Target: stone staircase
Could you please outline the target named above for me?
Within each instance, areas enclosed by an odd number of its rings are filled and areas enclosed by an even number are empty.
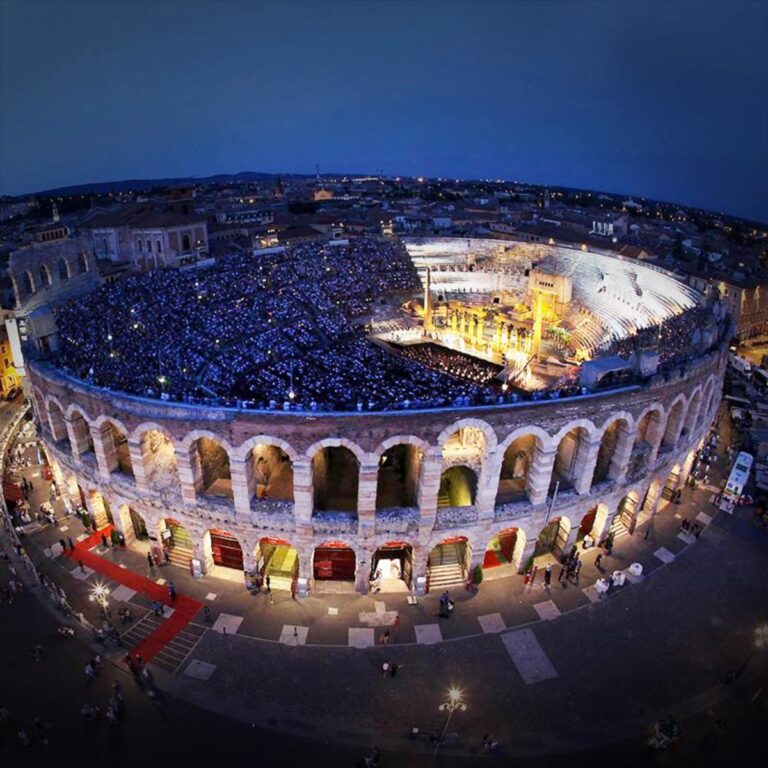
[[[629,535],[629,531],[625,524],[621,519],[621,517],[617,515],[612,522],[610,527],[610,531],[613,535],[614,542],[626,535]]]
[[[207,629],[203,626],[189,623],[185,628],[171,639],[152,659],[152,663],[170,673],[175,673],[193,650]],[[148,613],[121,636],[124,646],[132,650],[162,625],[164,619],[157,617],[152,613]]]
[[[429,584],[430,590],[440,589],[449,586],[453,586],[464,583],[464,570],[462,561],[460,557],[459,547],[456,545],[442,545],[441,550],[442,554],[439,562],[434,562],[434,556],[431,556],[429,572]]]
[[[177,544],[175,546],[171,547],[169,552],[171,564],[190,570],[191,560],[193,559],[194,553],[193,548]]]

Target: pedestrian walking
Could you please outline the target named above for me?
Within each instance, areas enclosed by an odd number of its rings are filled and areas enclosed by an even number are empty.
[[[67,550],[67,546],[65,541],[62,537],[58,540],[61,547],[63,553]]]
[[[78,564],[80,569],[84,574],[85,572],[85,567],[82,560],[78,560]]]
[[[395,635],[398,631],[400,626],[400,619],[399,614],[396,614],[396,616],[394,622],[394,626],[393,624]]]
[[[566,567],[564,564],[560,566],[560,569],[558,577],[558,583],[563,583],[564,587],[566,585],[565,584],[563,580],[566,575]]]
[[[271,595],[271,579],[269,574],[268,574],[265,581],[266,587],[266,592]]]
[[[390,672],[390,663],[386,661],[382,663],[382,676],[385,677],[389,676]]]
[[[291,582],[291,598],[296,601],[297,591],[297,581],[294,577]]]
[[[68,544],[68,548],[73,551],[74,551],[75,547],[71,535],[67,540]]]
[[[551,582],[552,568],[551,564],[547,564],[545,570],[544,574],[544,578],[545,588],[549,589]]]
[[[170,551],[168,547],[164,545],[163,550],[164,564],[169,566],[170,562]]]
[[[177,595],[175,586],[173,582],[169,582],[167,589],[168,589],[169,597],[173,603],[176,599]]]
[[[603,554],[599,552],[595,560],[595,565],[598,570],[602,571],[601,563],[603,558]]]
[[[380,639],[380,643],[384,645],[388,645],[389,644],[390,636],[389,630],[386,630],[381,633]]]
[[[394,678],[396,675],[398,668],[398,667],[397,663],[393,662],[392,662],[390,666],[390,677]]]
[[[106,536],[103,532],[101,535],[101,542],[103,547],[108,547],[108,544]]]
[[[153,568],[155,563],[152,555],[150,551],[147,552],[147,558],[149,568]]]

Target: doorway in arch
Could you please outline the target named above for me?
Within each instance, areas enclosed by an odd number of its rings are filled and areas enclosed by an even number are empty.
[[[371,575],[371,584],[372,590],[384,593],[401,592],[408,592],[411,586],[413,553],[412,546],[405,542],[393,541],[381,546],[373,553]]]

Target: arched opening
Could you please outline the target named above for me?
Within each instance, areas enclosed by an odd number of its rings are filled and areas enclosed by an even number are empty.
[[[261,580],[265,581],[268,575],[270,578],[270,588],[289,591],[293,581],[299,574],[299,556],[297,550],[286,541],[278,538],[262,538],[254,550],[256,565],[255,570]]]
[[[180,492],[180,486],[176,453],[171,439],[165,434],[158,430],[152,429],[145,431],[141,438],[147,484],[151,488],[159,492],[170,492],[176,494]]]
[[[113,472],[120,473],[130,478],[134,477],[133,469],[127,437],[118,427],[111,422],[109,422],[110,433],[113,447],[114,446]]]
[[[58,263],[58,269],[60,281],[67,281],[70,277],[70,271],[69,264],[66,258],[62,257]]]
[[[204,545],[206,549],[210,545],[210,554],[214,565],[220,567],[234,570],[238,572],[238,581],[244,568],[244,559],[242,547],[237,537],[227,531],[219,529],[210,529],[206,534]]]
[[[681,464],[675,464],[667,478],[661,493],[663,500],[679,503],[681,492],[680,488],[681,472]]]
[[[552,483],[559,483],[559,491],[565,491],[573,488],[581,472],[583,472],[588,450],[588,431],[582,427],[576,427],[563,436],[558,446],[553,470]]]
[[[492,537],[487,546],[483,562],[483,570],[493,570],[493,575],[510,575],[519,569],[525,542],[525,532],[517,528],[507,528]]]
[[[710,388],[710,392],[707,400],[707,404],[705,412],[705,416],[708,420],[711,415],[716,402],[719,402],[720,395],[722,390],[713,384]]]
[[[700,389],[696,391],[689,404],[683,432],[687,434],[693,433],[697,428],[699,422],[699,418],[701,414],[702,398],[702,393]]]
[[[413,555],[412,546],[405,542],[393,541],[384,544],[373,553],[370,579],[372,592],[390,593],[395,592],[408,592],[410,588],[412,579]]]
[[[655,479],[649,486],[644,497],[642,507],[642,511],[647,514],[653,514],[660,496],[662,487],[662,481],[659,479]]]
[[[576,537],[576,542],[582,542],[586,539],[591,541],[593,545],[599,543],[603,536],[608,518],[608,509],[606,505],[602,504],[598,504],[587,512],[582,519]]]
[[[35,293],[35,286],[34,281],[32,275],[30,271],[25,271],[22,276],[22,280],[23,296],[29,296]]]
[[[570,520],[566,517],[557,517],[552,520],[543,528],[538,536],[534,553],[534,557],[549,555],[553,556],[559,561],[562,557],[566,548],[571,528]]]
[[[267,444],[258,444],[250,451],[247,461],[249,488],[251,498],[262,499],[271,499],[294,502],[293,484],[293,466],[288,454],[278,446]]]
[[[488,445],[486,434],[482,429],[470,426],[460,428],[450,435],[443,445],[442,450],[445,464],[465,463],[472,466],[477,466],[478,471],[487,454]]]
[[[464,583],[471,555],[471,551],[467,538],[459,536],[446,539],[432,548],[428,560],[428,587],[430,591],[441,589],[451,586]]]
[[[604,481],[610,479],[611,465],[621,434],[629,430],[629,425],[625,419],[616,419],[605,429],[601,438],[599,449],[592,480],[593,485]]]
[[[173,518],[167,518],[160,521],[159,527],[160,541],[162,548],[161,557],[174,565],[189,569],[194,555],[194,546],[192,538],[188,530]]]
[[[343,446],[336,447],[324,447],[317,451],[312,460],[312,471],[314,494],[314,511],[342,511],[356,514],[358,502],[359,466],[355,454],[349,449]]]
[[[78,454],[81,460],[88,461],[95,458],[93,438],[92,437],[88,423],[79,411],[72,411],[70,421],[74,438],[77,444]]]
[[[189,253],[191,249],[191,245],[189,235],[185,234],[182,237],[182,253]]]
[[[343,542],[337,541],[328,541],[315,548],[313,560],[313,573],[315,581],[321,581],[352,582],[351,586],[354,587],[356,564],[356,559],[354,551],[350,546]]]
[[[475,503],[477,488],[477,476],[473,470],[463,465],[449,467],[441,475],[438,497],[438,508],[471,506]]]
[[[135,538],[141,541],[149,541],[149,530],[144,519],[134,508],[129,506],[128,511]]]
[[[682,400],[678,400],[669,411],[662,440],[662,446],[667,447],[671,447],[675,445],[680,435],[684,413],[684,405]]]
[[[63,412],[56,402],[50,401],[48,409],[48,417],[51,434],[54,442],[67,451],[71,453],[71,446]]]
[[[528,499],[528,479],[530,470],[533,464],[536,444],[536,438],[532,435],[527,435],[516,438],[505,451],[502,463],[496,501],[496,505],[519,502]]]
[[[199,468],[199,473],[195,473],[196,477],[196,490],[203,495],[212,497],[233,498],[230,465],[228,453],[216,440],[206,437],[200,437],[193,444],[193,462],[196,458]]]
[[[40,272],[40,284],[42,288],[46,288],[52,284],[51,274],[46,264],[40,266],[39,274]]]
[[[610,528],[610,532],[613,536],[614,541],[626,534],[633,534],[638,511],[638,492],[632,491],[621,499],[616,512],[611,522]]]
[[[101,529],[108,524],[114,524],[111,508],[107,499],[98,490],[90,490],[88,493],[89,504],[87,506],[90,515],[94,521],[97,528]]]
[[[377,478],[376,509],[417,507],[418,486],[421,472],[423,453],[419,447],[411,444],[398,444],[386,450],[380,457]]]

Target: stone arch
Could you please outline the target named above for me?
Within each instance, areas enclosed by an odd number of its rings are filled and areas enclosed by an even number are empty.
[[[341,540],[330,540],[321,543],[313,549],[312,558],[312,572],[315,582],[332,581],[355,582],[358,560],[357,554],[351,545]]]
[[[377,450],[378,460],[376,498],[376,509],[418,507],[418,496],[424,462],[424,456],[429,447],[425,441],[415,437],[399,439],[395,437],[386,441],[386,445],[381,451]]]
[[[634,530],[640,510],[640,496],[637,490],[631,490],[623,497],[619,501],[616,512],[611,522],[610,531],[616,538],[625,533],[633,534]]]
[[[108,450],[107,462],[110,468],[110,472],[119,472],[131,478],[135,476],[128,441],[128,430],[118,420],[109,418],[105,419],[100,418],[97,422],[100,426],[107,425],[109,430],[105,448],[105,454]]]
[[[609,509],[607,505],[603,503],[599,503],[587,511],[582,518],[576,536],[576,542],[582,541],[587,535],[596,543],[601,540],[605,531],[607,525],[609,514]]]
[[[238,535],[227,530],[215,528],[210,528],[203,533],[202,541],[203,557],[207,564],[206,572],[210,570],[211,566],[232,569],[239,571],[244,571],[244,548]]]
[[[192,531],[180,521],[170,517],[158,519],[157,527],[158,540],[165,555],[165,559],[172,564],[189,569],[195,554],[195,546]]]
[[[684,434],[692,434],[697,430],[699,417],[700,417],[703,398],[703,391],[701,387],[697,387],[692,394],[688,403],[683,430]]]
[[[268,575],[270,579],[270,588],[280,590],[290,590],[293,580],[299,577],[301,570],[301,558],[299,550],[288,541],[280,538],[264,537],[256,544],[253,552],[255,563],[254,571],[257,578],[265,581]]]
[[[195,431],[186,437],[184,443],[188,451],[196,492],[205,496],[220,497],[232,499],[233,497],[229,447],[227,443],[212,433],[205,431]]]
[[[477,430],[485,436],[484,457],[496,451],[498,443],[498,439],[494,430],[488,423],[480,419],[468,418],[463,418],[442,430],[437,440],[439,446],[444,449],[446,444],[451,437],[465,429],[472,429]]]
[[[437,508],[454,507],[466,507],[473,506],[477,499],[479,476],[473,468],[464,464],[454,464],[444,469],[441,474]]]
[[[569,542],[572,526],[570,519],[565,516],[559,516],[547,522],[542,528],[537,537],[533,557],[546,556],[553,556],[558,560],[562,557],[566,550]]]
[[[294,502],[294,484],[293,461],[290,454],[279,443],[291,447],[283,441],[267,442],[272,439],[264,435],[264,442],[258,442],[252,443],[244,458],[246,469],[246,477],[249,499],[270,499]],[[295,458],[296,453],[292,451]]]
[[[711,376],[706,384],[709,389],[706,401],[706,408],[704,412],[704,415],[708,422],[713,417],[714,403],[715,398],[718,392],[718,387],[722,385],[716,381],[715,376]]]
[[[158,424],[143,422],[134,431],[128,439],[139,444],[146,483],[148,487],[160,492],[164,490],[174,493],[180,492],[180,482],[178,468],[178,459],[173,437],[165,428]]]
[[[546,450],[551,439],[545,431],[536,426],[519,428],[506,437],[496,450],[500,458],[499,479],[495,501],[496,506],[530,499],[531,491],[530,487],[531,473],[537,453]]]
[[[78,257],[78,265],[80,273],[84,274],[88,272],[90,267],[88,257],[86,253],[80,253]]]
[[[466,579],[472,556],[472,547],[467,536],[459,536],[442,538],[433,544],[429,552],[427,563],[429,590],[441,590],[447,587],[463,584]]]
[[[601,431],[600,443],[593,473],[592,484],[599,483],[609,479],[616,479],[620,469],[614,461],[617,450],[619,450],[622,439],[627,440],[632,427],[631,416],[623,413],[614,416],[604,425]]]
[[[33,295],[35,292],[35,282],[31,270],[25,270],[22,275],[22,280],[23,296],[25,297]]]
[[[357,514],[359,489],[360,464],[363,453],[358,447],[358,454],[350,446],[355,444],[337,437],[314,444],[319,447],[311,457],[311,465],[313,492],[313,512],[336,511]]]
[[[482,565],[484,572],[490,571],[495,575],[500,572],[518,572],[522,565],[522,558],[527,539],[525,532],[522,528],[513,527],[502,530],[492,536],[486,547]]]
[[[312,444],[305,453],[305,456],[311,461],[319,450],[323,448],[330,448],[343,447],[352,452],[360,464],[365,464],[368,458],[366,452],[356,443],[346,438],[338,437],[328,437]]]
[[[184,234],[182,237],[182,253],[189,253],[191,249],[191,243],[190,238],[188,234]]]
[[[552,482],[559,482],[559,490],[564,491],[576,487],[587,468],[589,460],[590,441],[596,430],[593,424],[587,420],[581,419],[569,423],[556,434],[557,448],[552,473]]]
[[[255,446],[262,445],[273,445],[281,449],[290,459],[293,462],[301,459],[300,455],[294,447],[288,442],[276,436],[264,434],[259,434],[249,438],[231,451],[233,458],[238,458],[245,459]]]
[[[408,541],[385,538],[372,545],[371,552],[370,586],[374,591],[383,593],[406,592],[411,588],[413,580],[414,546]]]
[[[64,412],[60,402],[56,398],[50,397],[46,402],[46,408],[51,434],[54,442],[65,444],[67,449],[71,451],[71,447]]]
[[[686,398],[681,392],[674,400],[668,409],[662,440],[662,445],[667,447],[675,445],[680,436],[686,411]]]
[[[95,455],[95,451],[93,439],[90,429],[90,420],[86,413],[76,404],[71,404],[67,411],[67,416],[70,424],[71,432],[71,436],[75,441],[73,448],[76,448],[78,457],[82,459],[88,455]]]
[[[52,278],[50,270],[47,264],[41,264],[39,269],[40,277],[40,284],[41,288],[49,287],[52,283]]]
[[[69,263],[66,258],[62,256],[58,262],[58,272],[60,281],[63,282],[69,280],[71,276],[71,272],[70,268]]]

